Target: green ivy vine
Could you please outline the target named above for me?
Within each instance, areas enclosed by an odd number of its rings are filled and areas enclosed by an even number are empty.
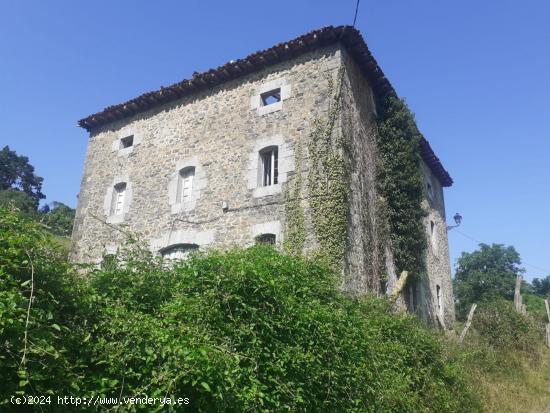
[[[406,269],[412,276],[421,276],[426,273],[425,252],[427,244],[423,221],[426,213],[422,206],[424,188],[419,145],[421,137],[412,114],[404,102],[396,98],[388,98],[378,102],[377,137],[378,160],[377,171],[377,190],[380,195],[380,210],[386,229],[380,231],[379,236],[384,239],[374,240],[382,243],[389,240],[398,273]],[[329,75],[327,92],[329,99],[328,115],[315,118],[307,143],[309,166],[307,179],[312,225],[319,247],[318,255],[326,259],[327,263],[337,269],[342,269],[348,237],[348,223],[351,173],[349,163],[345,155],[349,149],[347,134],[338,128],[342,107],[342,85],[345,72],[341,67],[335,79]],[[295,147],[296,175],[286,194],[286,239],[284,245],[286,251],[293,254],[301,254],[306,240],[304,212],[301,201],[303,192],[302,169],[302,147],[299,141]]]
[[[404,101],[391,97],[378,103],[378,126],[377,143],[379,154],[379,162],[377,183],[383,211],[387,222],[391,247],[398,273],[405,270],[415,277],[420,277],[426,273],[425,252],[427,245],[426,235],[423,222],[426,213],[422,206],[424,186],[419,147],[421,136],[412,114]]]
[[[303,192],[302,165],[303,153],[302,142],[298,141],[295,146],[294,154],[295,162],[295,177],[291,186],[287,189],[285,207],[286,223],[285,240],[283,244],[284,250],[288,253],[294,255],[299,255],[302,253],[306,238],[305,220],[303,207],[301,201]]]
[[[342,67],[338,72],[336,82],[331,75],[328,79],[328,92],[329,102],[328,115],[323,119],[318,117],[314,119],[313,126],[308,142],[309,160],[308,186],[313,227],[320,249],[321,254],[332,267],[341,269],[343,263],[348,234],[349,195],[350,189],[350,168],[344,155],[347,147],[346,136],[340,131],[335,131],[340,115],[342,107],[342,87],[344,72]]]

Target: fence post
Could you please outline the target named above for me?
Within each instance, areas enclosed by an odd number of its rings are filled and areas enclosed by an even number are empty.
[[[476,309],[477,305],[475,302],[471,307],[465,326],[459,338],[459,342],[463,341],[467,332],[471,325],[474,313]]]
[[[545,299],[545,305],[548,319],[548,323],[546,325],[546,339],[548,347],[550,348],[550,305],[548,299]]]
[[[516,279],[515,289],[514,296],[514,305],[517,312],[520,313],[522,312],[522,298],[520,292],[522,277],[521,275],[518,275]]]

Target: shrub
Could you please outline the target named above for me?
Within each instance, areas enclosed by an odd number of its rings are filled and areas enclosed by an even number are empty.
[[[541,336],[540,327],[531,317],[518,313],[513,306],[512,302],[502,299],[493,299],[495,300],[482,302],[478,311],[473,319],[473,326],[479,333],[483,341],[489,345],[497,349],[514,349],[527,351],[531,351],[541,340]]]
[[[478,407],[469,389],[460,363],[446,356],[440,339],[410,316],[391,312],[386,301],[371,297],[351,298],[340,292],[336,275],[318,262],[286,256],[267,246],[224,252],[199,253],[169,268],[158,258],[132,249],[123,252],[120,259],[90,273],[87,278],[78,278],[71,266],[59,258],[35,225],[8,214],[2,215],[0,233],[2,288],[0,292],[2,356],[8,342],[11,355],[0,357],[0,373],[4,379],[0,389],[0,400],[5,400],[16,391],[28,391],[29,382],[37,394],[173,397],[189,397],[192,411],[282,411],[451,412],[475,411]],[[22,374],[18,376],[28,292],[29,261],[25,258],[30,250],[33,259],[37,299],[31,309],[31,349]],[[150,410],[151,406],[135,405],[129,409]]]
[[[0,208],[0,378],[0,402],[17,393],[41,395],[66,392],[79,381],[79,348],[84,337],[83,326],[80,322],[86,301],[82,298],[85,285],[59,251],[48,234],[43,232],[40,225],[20,216],[13,210]],[[29,300],[32,305],[28,313]]]

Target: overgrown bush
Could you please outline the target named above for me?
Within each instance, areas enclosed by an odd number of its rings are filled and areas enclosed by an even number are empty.
[[[517,350],[530,351],[537,347],[541,341],[541,336],[540,325],[534,321],[531,317],[518,313],[513,306],[512,302],[502,299],[495,299],[490,301],[486,301],[481,303],[478,311],[473,319],[473,326],[479,333],[483,341],[490,346],[499,349],[513,349]]]
[[[59,393],[69,391],[72,385],[80,381],[79,367],[82,363],[79,358],[81,343],[85,333],[81,320],[85,319],[86,301],[84,292],[86,285],[67,262],[52,240],[51,236],[43,231],[41,225],[20,216],[14,210],[0,209],[0,378],[0,402],[17,393],[51,394],[55,391]]]
[[[380,412],[452,412],[477,411],[477,405],[469,389],[460,363],[446,356],[440,339],[410,316],[393,314],[385,301],[373,298],[353,299],[340,292],[335,274],[317,262],[285,256],[268,246],[196,255],[169,268],[159,259],[131,248],[123,252],[118,262],[93,271],[85,278],[79,278],[71,266],[59,259],[34,224],[22,221],[12,213],[0,210],[0,265],[2,280],[0,296],[0,356],[0,400],[4,402],[16,391],[82,396],[99,395],[114,396],[189,397],[191,411],[343,411]],[[30,344],[25,363],[21,363],[29,289],[30,262],[27,257],[29,250],[33,259],[36,299],[32,304],[28,335]],[[132,406],[137,409],[151,410],[151,406]]]

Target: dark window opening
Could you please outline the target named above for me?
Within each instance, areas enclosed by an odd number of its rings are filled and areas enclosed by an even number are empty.
[[[121,148],[124,149],[133,146],[134,135],[130,135],[121,139]]]
[[[276,243],[276,236],[275,234],[265,233],[267,234],[262,234],[257,236],[256,239],[256,244],[266,244],[275,245]]]
[[[428,182],[427,185],[427,191],[429,196],[432,197],[433,197],[434,191],[433,193],[433,188],[431,184],[431,183]]]
[[[261,175],[260,186],[267,186],[274,185],[278,183],[278,147],[271,147],[265,149],[260,152],[261,164]]]
[[[187,259],[190,253],[194,251],[198,250],[199,246],[196,244],[177,244],[168,247],[160,251],[162,256],[166,260],[183,260]]]
[[[264,93],[260,95],[261,97],[262,106],[265,106],[273,104],[281,101],[281,90],[282,89],[278,88],[271,91]]]

